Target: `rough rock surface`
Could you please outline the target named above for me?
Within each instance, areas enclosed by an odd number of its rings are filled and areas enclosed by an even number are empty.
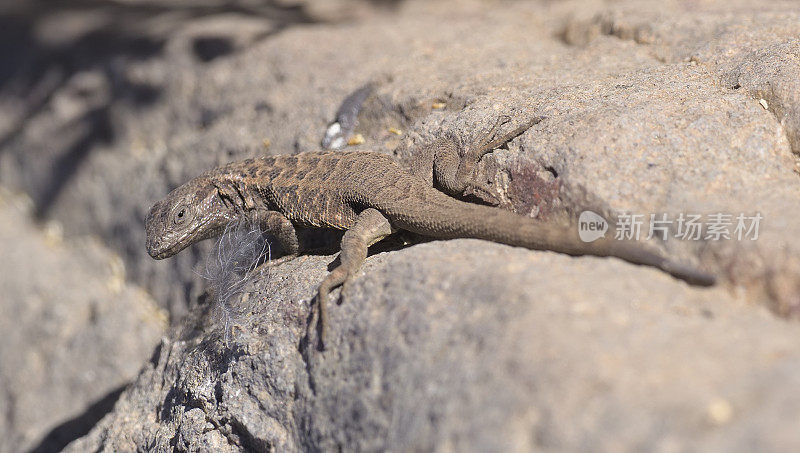
[[[800,328],[730,295],[723,288],[696,290],[650,269],[590,257],[576,259],[551,253],[533,254],[523,250],[471,240],[429,243],[373,256],[332,313],[333,336],[330,351],[321,354],[305,345],[310,298],[331,257],[306,257],[277,267],[250,297],[256,302],[255,314],[242,320],[240,332],[228,349],[220,345],[218,330],[209,329],[200,309],[183,331],[162,343],[136,383],[123,394],[114,412],[102,421],[90,435],[71,445],[71,451],[104,450],[115,451],[144,447],[163,451],[175,446],[182,451],[235,451],[239,448],[283,451],[330,450],[473,451],[709,449],[715,451],[748,451],[755,445],[781,452],[800,446],[796,431],[800,408],[795,386],[800,383]]]
[[[26,218],[29,214],[20,208],[20,199],[0,191],[0,287],[3,293],[0,299],[0,330],[3,334],[0,344],[0,406],[4,414],[0,421],[0,452],[57,451],[79,435],[87,433],[97,421],[111,409],[122,388],[134,378],[164,330],[166,317],[146,292],[125,282],[122,260],[92,239],[61,241],[57,224],[51,222],[45,230],[36,229]]]
[[[414,450],[641,450],[783,450],[799,447],[800,401],[797,397],[800,291],[800,9],[795,2],[587,1],[551,2],[407,1],[385,8],[360,2],[306,2],[296,9],[281,1],[259,10],[223,10],[214,6],[135,2],[78,6],[39,16],[16,32],[37,57],[20,58],[0,89],[0,182],[31,193],[38,216],[62,221],[67,234],[95,234],[123,257],[131,279],[147,288],[177,324],[112,412],[71,450],[182,449],[196,451],[237,448],[292,450],[344,448]],[[358,127],[367,141],[359,147],[400,154],[445,132],[464,140],[491,125],[499,114],[547,116],[545,120],[484,161],[504,208],[567,226],[587,207],[612,220],[622,213],[649,214],[762,215],[758,240],[665,241],[664,250],[720,274],[723,283],[709,291],[688,287],[652,270],[594,258],[571,258],[467,240],[428,243],[372,256],[331,314],[335,345],[323,355],[309,349],[304,339],[311,296],[334,256],[309,256],[273,267],[245,298],[256,303],[226,347],[201,295],[206,287],[195,271],[211,248],[205,243],[164,262],[154,262],[143,252],[143,217],[151,203],[185,180],[220,163],[259,154],[314,150],[342,98],[367,81],[382,80]]]

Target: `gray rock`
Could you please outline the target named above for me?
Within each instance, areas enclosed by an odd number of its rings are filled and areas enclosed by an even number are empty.
[[[133,379],[165,329],[166,315],[143,290],[125,282],[123,261],[94,240],[84,239],[65,243],[60,239],[57,224],[51,223],[43,232],[26,219],[27,213],[14,206],[7,192],[0,192],[0,287],[3,293],[0,299],[0,332],[4,333],[0,347],[0,402],[4,415],[0,420],[0,452],[61,450],[69,441],[88,432],[96,422],[112,408],[123,387]]]
[[[136,382],[122,396],[116,409],[87,436],[71,445],[68,451],[166,450],[175,446],[180,451],[240,450],[273,451],[385,450],[424,451],[441,449],[484,451],[657,449],[749,451],[756,446],[777,451],[800,447],[795,428],[800,412],[794,389],[800,372],[800,357],[795,348],[800,329],[720,288],[697,290],[651,269],[593,257],[573,258],[551,253],[539,253],[472,240],[427,243],[373,256],[342,296],[342,304],[331,308],[333,332],[330,350],[320,354],[304,341],[314,287],[334,257],[305,257],[275,267],[249,295],[254,312],[240,321],[235,338],[226,349],[220,340],[220,327],[207,326],[202,306],[181,333],[165,339]]]

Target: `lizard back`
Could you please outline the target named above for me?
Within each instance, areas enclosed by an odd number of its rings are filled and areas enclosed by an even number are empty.
[[[322,227],[346,230],[353,226],[359,213],[379,200],[404,198],[404,193],[417,193],[425,187],[421,181],[415,185],[416,178],[402,169],[392,157],[381,153],[359,152],[306,152],[295,155],[266,156],[232,163],[224,167],[222,173],[235,184],[240,194],[257,194],[249,199],[244,195],[246,207],[261,207],[282,212],[289,220],[302,226]]]

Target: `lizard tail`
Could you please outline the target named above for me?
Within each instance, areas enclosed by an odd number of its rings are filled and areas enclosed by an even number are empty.
[[[537,250],[549,250],[576,256],[585,255],[616,257],[635,264],[650,266],[660,269],[692,285],[708,286],[715,285],[716,277],[695,268],[671,260],[642,243],[602,237],[592,242],[585,242],[580,239],[577,228],[568,229],[558,226],[545,224],[501,209],[463,202],[452,198],[433,189],[425,193],[426,202],[424,210],[419,203],[397,200],[381,210],[395,226],[421,235],[443,239],[474,238]]]

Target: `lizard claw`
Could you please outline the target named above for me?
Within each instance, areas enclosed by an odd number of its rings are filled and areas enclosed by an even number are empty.
[[[495,206],[500,206],[501,204],[499,197],[490,192],[480,188],[473,186],[469,186],[462,194],[463,198],[473,197],[478,199],[488,205]]]
[[[491,187],[492,186],[472,183],[465,188],[462,194],[462,197],[475,197],[487,204],[494,206],[498,206],[502,204],[502,201],[499,196],[495,194]]]
[[[498,117],[496,124],[496,126],[501,126],[511,122],[511,116],[507,115],[502,115]]]

